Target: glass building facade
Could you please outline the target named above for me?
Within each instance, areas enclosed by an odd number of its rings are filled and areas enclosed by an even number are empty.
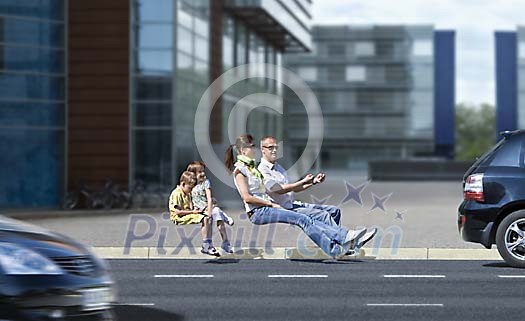
[[[310,54],[287,55],[284,66],[295,72],[309,84],[316,95],[323,112],[325,133],[318,166],[325,168],[348,169],[365,173],[368,161],[399,159],[433,155],[435,148],[435,65],[434,30],[432,26],[359,26],[314,26],[312,32],[314,51]],[[304,148],[308,131],[304,108],[295,95],[290,93],[286,95],[285,106],[288,127],[287,136],[294,146],[293,156],[298,157]],[[446,128],[453,132],[453,98],[449,123]]]
[[[66,2],[61,0],[2,0],[0,4],[0,175],[0,208],[56,207],[60,201],[64,186],[66,95],[66,39],[65,34]]]
[[[85,182],[96,190],[109,178],[120,185],[132,187],[136,180],[144,181],[147,190],[156,194],[170,192],[187,163],[200,157],[195,145],[194,122],[196,109],[202,96],[212,81],[231,68],[249,63],[266,63],[271,65],[248,70],[252,78],[227,89],[220,101],[219,114],[211,124],[213,146],[223,154],[225,146],[230,144],[228,125],[232,108],[247,95],[254,93],[271,93],[282,96],[282,87],[278,81],[264,79],[265,75],[274,74],[279,76],[283,53],[308,51],[310,46],[309,28],[311,0],[282,1],[276,0],[245,1],[241,0],[118,0],[102,2],[55,0],[0,0],[0,166],[0,208],[59,207],[66,191],[75,190],[77,184]],[[268,134],[282,136],[282,116],[262,107],[247,113],[247,127],[243,132],[250,132],[258,137]],[[245,116],[235,115],[234,121]]]
[[[282,96],[282,87],[279,81],[268,80],[265,76],[270,74],[279,76],[283,52],[308,50],[309,42],[310,2],[305,0],[293,1],[289,4],[278,1],[253,1],[165,0],[133,0],[132,10],[131,109],[131,127],[130,131],[131,161],[130,182],[139,179],[152,189],[167,191],[178,183],[178,178],[189,162],[200,158],[195,145],[194,126],[196,109],[202,96],[212,81],[224,72],[241,65],[255,63],[268,65],[249,69],[250,78],[226,89],[220,100],[220,116],[217,123],[211,123],[211,131],[218,134],[211,138],[218,153],[222,153],[236,136],[248,132],[257,137],[270,134],[282,137],[282,116],[263,107],[247,112],[252,102],[243,99],[245,107],[230,118],[233,109],[243,97],[255,93],[270,93]],[[236,123],[240,122],[247,117],[247,127],[240,132],[229,132],[228,125],[230,120]],[[289,5],[297,6],[298,13],[291,13]]]
[[[201,97],[209,83],[209,1],[159,0],[155,1],[141,0],[133,0],[132,15],[131,104],[131,180],[141,179],[152,189],[169,190],[177,179],[177,173],[181,171],[181,164],[186,164],[197,157],[194,146],[193,123],[196,108]]]
[[[249,131],[254,137],[261,137],[270,133],[282,137],[281,115],[277,115],[269,109],[255,109],[247,115],[242,111],[248,111],[250,103],[257,104],[256,101],[245,100],[243,108],[239,109],[232,120],[238,124],[242,119],[247,118],[247,128],[237,132],[228,133],[228,123],[230,114],[241,98],[254,93],[270,93],[282,97],[282,86],[279,80],[279,68],[282,62],[282,53],[271,43],[246,26],[242,21],[235,19],[226,12],[223,19],[224,24],[223,47],[223,58],[222,63],[224,72],[234,67],[246,64],[259,64],[257,69],[249,68],[247,72],[258,76],[238,83],[225,91],[222,99],[223,117],[223,137],[227,138],[229,134],[234,138]],[[277,81],[266,78],[267,74],[276,75]],[[224,142],[229,144],[229,139]],[[268,64],[265,68],[263,64]]]

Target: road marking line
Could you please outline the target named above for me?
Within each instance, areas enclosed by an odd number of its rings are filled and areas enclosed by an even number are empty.
[[[327,275],[268,275],[269,278],[326,278],[329,276]]]
[[[395,307],[399,306],[404,307],[442,307],[445,305],[441,304],[367,304],[367,306],[389,307]]]
[[[213,275],[154,275],[155,278],[212,278],[215,276]]]
[[[499,278],[525,278],[525,275],[498,275]]]
[[[122,303],[120,304],[114,304],[114,306],[155,306],[155,303]]]
[[[447,276],[443,275],[384,275],[385,278],[444,278]]]

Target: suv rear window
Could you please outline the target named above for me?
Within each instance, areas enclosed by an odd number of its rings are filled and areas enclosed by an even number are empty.
[[[471,166],[471,168],[475,168],[479,166],[488,166],[495,155],[495,152],[507,141],[506,139],[502,139],[488,151],[477,159],[475,163]]]
[[[496,146],[496,148],[491,151],[491,154],[482,161],[483,166],[489,166],[512,167],[519,167],[523,165],[520,160],[522,153],[522,147],[523,143],[519,136],[515,136],[508,139],[501,140]]]

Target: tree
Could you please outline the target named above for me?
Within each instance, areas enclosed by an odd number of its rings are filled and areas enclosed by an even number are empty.
[[[456,160],[473,160],[480,156],[496,143],[496,122],[495,109],[492,105],[483,103],[481,106],[469,105],[461,103],[456,106]]]

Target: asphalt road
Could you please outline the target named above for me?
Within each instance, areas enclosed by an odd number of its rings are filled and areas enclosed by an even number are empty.
[[[181,320],[355,320],[522,320],[525,282],[525,271],[508,267],[503,262],[469,261],[347,261],[229,260],[160,260],[156,261],[136,260],[114,260],[110,262],[119,291],[120,306],[115,307],[120,320],[146,320],[150,321]]]

